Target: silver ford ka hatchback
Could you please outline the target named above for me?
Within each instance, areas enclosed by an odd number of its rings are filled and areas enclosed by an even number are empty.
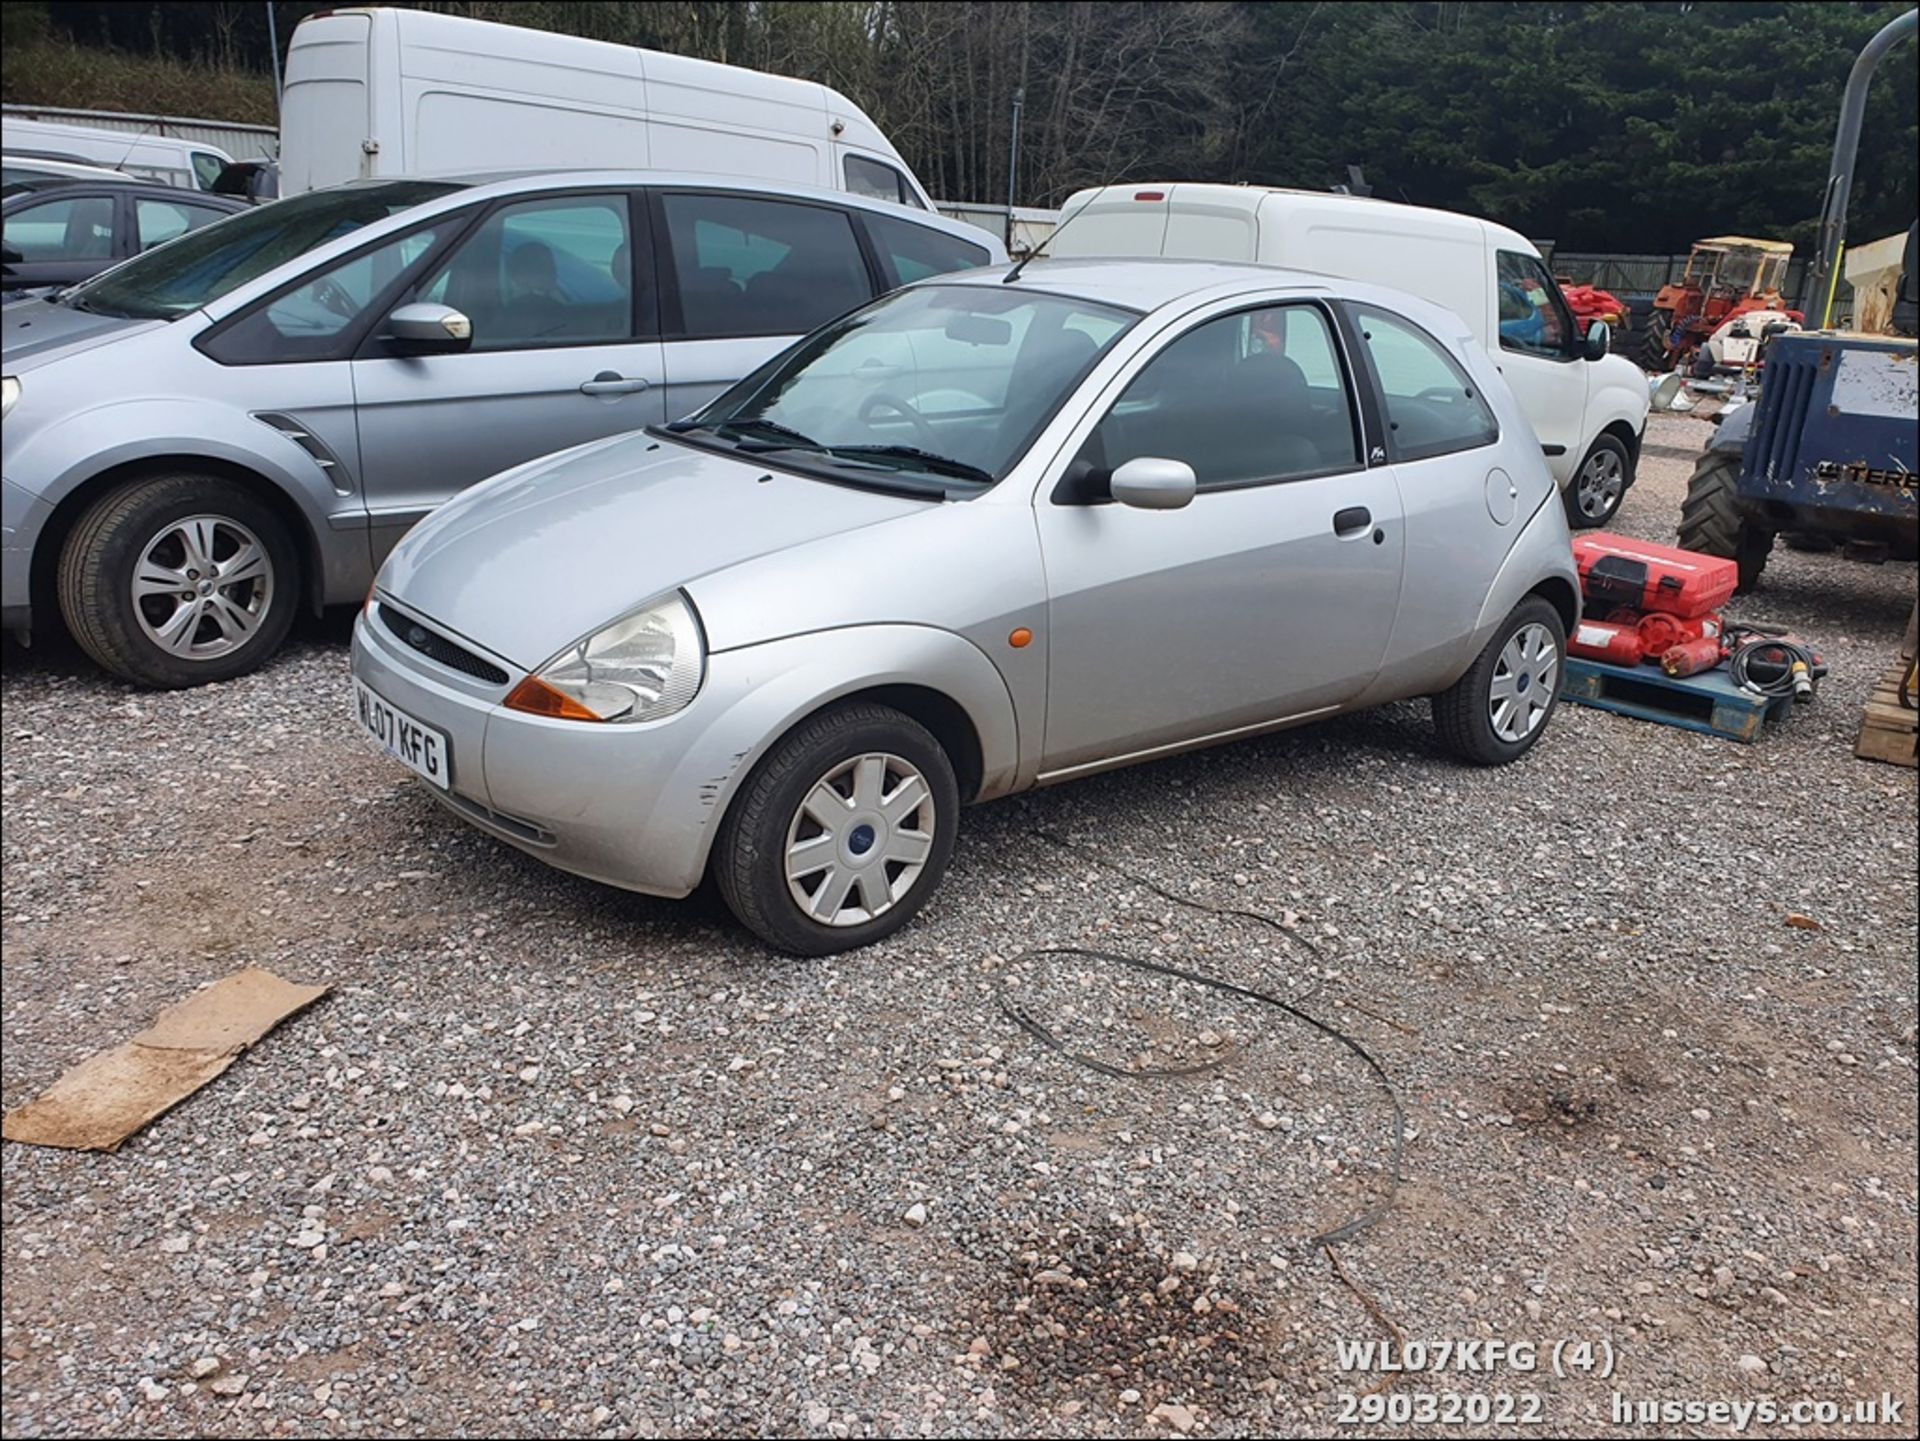
[[[354,634],[353,671],[358,724],[473,824],[566,870],[652,895],[686,896],[709,869],[734,915],[774,947],[814,955],[868,944],[902,926],[941,880],[963,804],[1392,700],[1429,694],[1441,740],[1469,763],[1500,764],[1524,755],[1552,717],[1579,597],[1566,522],[1536,439],[1489,358],[1453,314],[1395,291],[1266,268],[1167,261],[1045,261],[930,280],[892,293],[815,332],[688,419],[545,456],[469,489],[412,530],[382,568]]]

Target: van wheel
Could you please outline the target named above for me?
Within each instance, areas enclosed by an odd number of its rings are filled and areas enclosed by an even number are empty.
[[[298,564],[293,542],[277,512],[242,485],[220,477],[176,473],[133,482],[104,494],[84,513],[65,543],[58,567],[58,601],[68,629],[87,654],[109,672],[140,685],[174,690],[227,679],[251,672],[278,649],[291,626],[298,588]]]
[[[1603,434],[1596,439],[1563,495],[1570,526],[1575,529],[1603,527],[1614,517],[1633,478],[1632,458],[1625,445],[1614,436]]]
[[[1457,757],[1472,764],[1487,766],[1507,764],[1525,754],[1543,733],[1560,697],[1566,651],[1565,627],[1558,611],[1544,598],[1534,594],[1521,602],[1497,629],[1470,669],[1450,688],[1432,699],[1434,718],[1443,746]]]
[[[808,719],[775,746],[734,801],[716,839],[712,868],[723,899],[740,922],[772,947],[798,955],[819,956],[857,948],[882,939],[903,927],[938,885],[953,850],[959,805],[958,790],[950,760],[932,735],[906,715],[876,704],[852,703]]]

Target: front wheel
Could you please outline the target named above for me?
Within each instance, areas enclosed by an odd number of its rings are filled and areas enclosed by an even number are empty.
[[[57,572],[61,614],[74,639],[102,668],[136,684],[173,690],[228,679],[253,671],[279,648],[292,623],[298,588],[295,544],[275,509],[245,487],[223,477],[177,474],[131,482],[104,495],[83,514],[63,547]]]
[[[1745,516],[1737,496],[1741,456],[1731,450],[1709,451],[1698,461],[1690,480],[1678,528],[1680,547],[1737,562],[1739,594],[1749,592],[1756,586],[1770,554],[1774,536]]]
[[[1526,598],[1504,620],[1468,671],[1450,688],[1432,699],[1434,718],[1442,744],[1458,758],[1476,765],[1490,766],[1507,764],[1523,756],[1541,736],[1559,700],[1566,650],[1565,626],[1556,608],[1538,595]]]
[[[903,927],[938,885],[952,853],[960,801],[952,764],[938,741],[912,718],[885,706],[854,702],[817,715],[783,738],[759,766],[727,814],[715,844],[712,871],[722,897],[738,920],[768,944],[794,954],[817,957],[876,942]]]
[[[1565,505],[1570,526],[1576,529],[1603,527],[1614,517],[1633,478],[1631,456],[1626,446],[1612,434],[1597,437],[1565,492]]]

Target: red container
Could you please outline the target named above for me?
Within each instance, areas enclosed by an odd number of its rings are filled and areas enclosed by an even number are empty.
[[[1622,606],[1691,620],[1717,610],[1732,596],[1739,580],[1735,561],[1626,537],[1588,534],[1576,538],[1572,545],[1589,611],[1606,611]]]
[[[1632,624],[1604,621],[1582,620],[1568,639],[1568,650],[1573,655],[1621,666],[1635,666],[1642,662],[1644,652],[1638,629]]]

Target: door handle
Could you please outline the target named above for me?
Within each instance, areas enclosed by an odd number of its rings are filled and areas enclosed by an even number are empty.
[[[1336,535],[1349,536],[1363,532],[1373,523],[1370,511],[1365,506],[1355,506],[1342,509],[1333,516],[1333,528]]]
[[[644,378],[629,378],[612,371],[604,371],[579,386],[580,393],[588,395],[613,395],[634,393],[648,389],[650,382]]]

